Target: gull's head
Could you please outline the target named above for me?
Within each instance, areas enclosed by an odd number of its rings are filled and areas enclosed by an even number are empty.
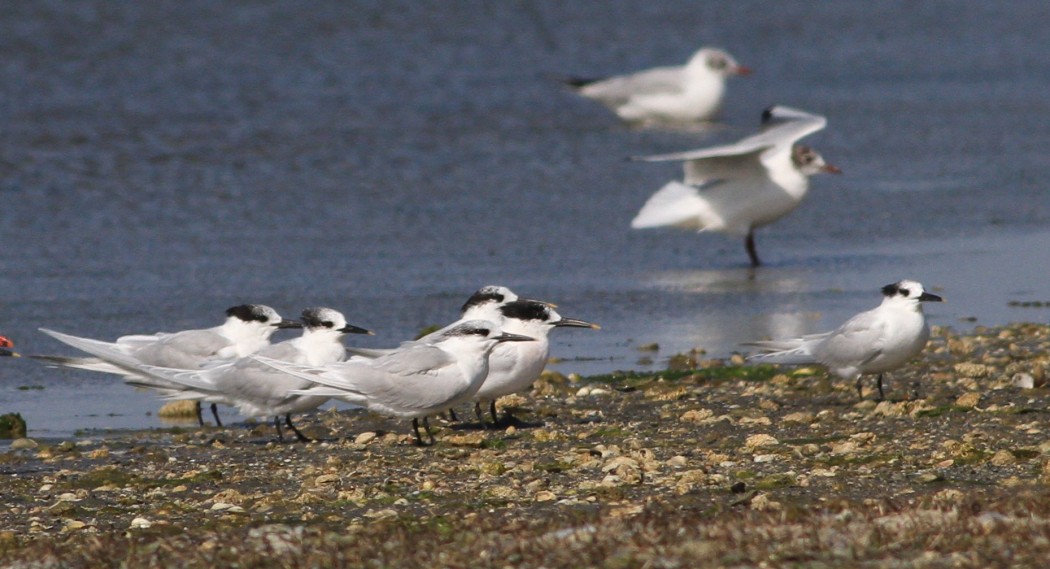
[[[751,69],[747,67],[740,65],[729,53],[722,49],[710,47],[705,47],[694,54],[690,60],[688,66],[701,66],[709,72],[724,76],[735,75],[747,75],[751,73]]]
[[[504,326],[517,331],[522,331],[529,335],[544,336],[554,327],[576,327],[600,329],[598,325],[580,320],[564,318],[548,303],[524,299],[520,299],[513,302],[507,303],[500,307],[500,311],[504,319]]]
[[[799,144],[792,147],[792,161],[796,168],[805,176],[811,176],[818,173],[833,173],[838,174],[842,171],[836,166],[826,163],[822,156],[815,150],[808,146]]]
[[[300,320],[304,329],[304,333],[333,333],[338,335],[351,334],[362,334],[375,335],[370,330],[352,325],[347,322],[343,314],[336,310],[325,307],[306,308],[302,313]]]
[[[882,289],[882,293],[885,297],[884,302],[902,302],[911,305],[917,305],[922,302],[941,302],[944,300],[940,296],[926,292],[922,284],[916,281],[908,280],[903,280],[891,284],[885,285]]]
[[[295,320],[285,320],[272,308],[268,306],[255,304],[243,304],[229,308],[226,312],[228,325],[245,327],[256,330],[267,337],[280,328],[301,328],[301,323]]]

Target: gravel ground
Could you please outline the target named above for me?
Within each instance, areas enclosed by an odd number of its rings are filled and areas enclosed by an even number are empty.
[[[500,400],[516,417],[498,429],[481,429],[477,422],[434,423],[438,444],[415,447],[409,424],[359,412],[327,412],[298,419],[315,443],[274,442],[270,425],[115,433],[48,446],[21,440],[0,457],[4,483],[0,546],[5,565],[19,567],[179,566],[368,567],[830,567],[1039,567],[1050,555],[1050,447],[1044,402],[1050,326],[1020,324],[962,334],[937,328],[921,359],[888,377],[886,401],[876,403],[873,379],[860,400],[853,385],[812,369],[739,366],[741,359],[705,360],[697,353],[674,356],[667,372],[580,378],[546,374],[528,395]]]

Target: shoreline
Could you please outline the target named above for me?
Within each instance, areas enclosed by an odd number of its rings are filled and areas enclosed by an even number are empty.
[[[859,402],[852,383],[829,378],[820,370],[734,365],[731,360],[682,361],[698,368],[570,379],[548,372],[529,394],[500,400],[519,420],[501,431],[435,421],[437,445],[414,447],[409,424],[362,412],[328,411],[298,419],[305,433],[323,440],[308,444],[271,442],[272,426],[190,429],[150,429],[8,450],[0,455],[0,469],[6,476],[0,548],[5,563],[50,560],[42,566],[118,565],[204,566],[256,559],[260,564],[338,566],[340,559],[380,559],[395,566],[572,566],[615,557],[627,567],[656,559],[696,566],[748,565],[775,558],[845,566],[899,559],[966,566],[1041,559],[1050,553],[1050,431],[1045,425],[1050,326],[1026,323],[958,332],[937,326],[921,358],[887,377],[887,401],[874,402],[874,380],[865,381],[865,400]],[[420,540],[443,547],[414,547]],[[495,550],[507,558],[485,558]]]

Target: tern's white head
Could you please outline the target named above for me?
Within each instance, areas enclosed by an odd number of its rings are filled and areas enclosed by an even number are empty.
[[[285,320],[273,308],[263,305],[245,304],[232,307],[226,310],[227,319],[222,328],[225,335],[238,343],[242,339],[256,338],[266,340],[280,328],[301,328],[301,323],[296,320]]]
[[[941,302],[944,300],[940,296],[926,292],[922,284],[918,282],[909,280],[903,280],[895,283],[886,285],[881,289],[884,296],[883,305],[900,305],[913,307],[918,310],[921,310],[920,302]]]
[[[498,309],[500,305],[518,300],[518,295],[505,286],[490,285],[479,288],[465,303],[461,309],[462,318],[498,320]]]
[[[300,320],[304,329],[304,334],[328,334],[340,337],[346,334],[363,334],[374,335],[371,331],[363,328],[348,324],[343,314],[336,310],[324,307],[306,308],[302,313]]]
[[[549,304],[525,299],[503,304],[499,309],[504,319],[504,328],[514,332],[518,332],[535,337],[545,337],[553,327],[578,327],[600,329],[598,325],[580,320],[564,318]]]
[[[478,353],[487,355],[498,343],[509,341],[533,341],[532,337],[505,332],[496,323],[485,320],[467,320],[441,331],[433,343],[446,351],[458,354]]]

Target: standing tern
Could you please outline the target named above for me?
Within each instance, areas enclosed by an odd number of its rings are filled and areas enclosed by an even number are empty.
[[[0,357],[8,356],[9,357],[18,357],[21,355],[13,351],[14,344],[11,340],[4,336],[0,336]]]
[[[882,287],[883,301],[877,308],[855,315],[834,331],[791,339],[755,342],[747,344],[769,352],[749,357],[749,361],[797,365],[820,364],[842,379],[856,379],[858,395],[862,396],[861,376],[865,374],[878,374],[879,401],[884,399],[883,374],[897,369],[919,354],[926,344],[930,333],[921,304],[923,302],[943,302],[940,296],[926,292],[921,283],[909,280],[902,281]]]
[[[315,409],[327,401],[329,397],[292,394],[293,390],[311,387],[313,383],[281,372],[250,357],[243,357],[233,361],[205,369],[185,370],[142,365],[137,367],[140,372],[161,380],[182,386],[183,390],[169,395],[169,399],[187,399],[234,405],[244,416],[259,417],[274,417],[274,424],[279,440],[283,440],[281,421],[303,442],[310,440],[295,427],[290,415]],[[321,366],[346,360],[346,352],[341,340],[347,334],[373,334],[369,330],[348,324],[343,314],[333,309],[321,307],[304,309],[301,319],[303,330],[302,336],[264,347],[253,354],[278,361],[308,366]]]
[[[231,361],[251,354],[268,345],[274,332],[281,328],[301,327],[299,321],[283,319],[272,307],[256,304],[243,304],[226,309],[226,320],[222,325],[211,328],[147,335],[127,335],[110,342],[72,336],[43,328],[39,330],[60,341],[96,357],[76,358],[52,356],[33,356],[46,362],[72,368],[121,375],[129,384],[166,393],[173,389],[180,392],[182,386],[140,373],[135,369],[138,364],[170,368],[197,369],[211,362]],[[221,426],[216,406],[212,404],[212,411],[217,424]],[[199,406],[197,412],[198,421],[203,425]]]
[[[488,400],[493,425],[499,425],[496,409],[496,398],[526,390],[540,375],[548,362],[550,347],[548,333],[556,327],[575,327],[601,329],[599,325],[580,320],[561,317],[548,303],[528,300],[518,300],[500,306],[501,325],[504,331],[534,338],[533,342],[501,343],[495,347],[489,357],[489,372],[480,389],[475,395],[475,412],[481,422],[480,402]],[[510,418],[510,411],[505,411],[506,418]]]
[[[603,104],[627,122],[683,122],[708,120],[714,117],[720,108],[725,90],[725,79],[732,75],[745,75],[751,72],[749,68],[739,65],[731,55],[721,49],[706,47],[696,52],[685,65],[661,67],[598,80],[571,78],[566,81],[580,95]]]
[[[826,163],[819,153],[807,146],[795,144],[797,140],[823,129],[827,123],[824,117],[783,106],[774,106],[762,112],[762,132],[732,144],[677,153],[633,158],[644,161],[684,161],[684,181],[671,181],[650,197],[630,224],[635,229],[671,226],[701,231],[714,231],[745,237],[745,245],[752,267],[761,264],[755,248],[754,230],[777,220],[795,209],[808,192],[808,177],[821,172],[840,173],[838,168]]]
[[[419,418],[423,418],[423,423],[431,445],[435,440],[426,417],[470,400],[485,381],[489,368],[489,355],[498,343],[513,341],[532,341],[530,337],[504,332],[493,322],[482,320],[465,320],[445,328],[431,343],[411,342],[391,352],[374,359],[357,359],[320,366],[296,365],[257,355],[251,357],[286,373],[320,385],[315,387],[293,391],[294,395],[334,397],[384,415],[411,419],[417,444],[424,445],[419,430]]]

